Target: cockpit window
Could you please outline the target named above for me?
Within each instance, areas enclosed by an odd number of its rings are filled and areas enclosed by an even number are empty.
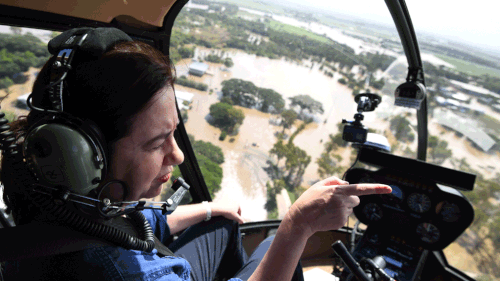
[[[287,7],[259,2],[236,2],[190,1],[176,18],[171,37],[170,56],[175,63],[177,74],[176,96],[184,96],[180,110],[212,198],[216,201],[227,195],[241,202],[243,217],[248,221],[282,218],[287,209],[306,188],[319,179],[333,175],[340,177],[355,162],[356,150],[342,139],[343,119],[352,120],[357,107],[353,96],[367,92],[379,94],[383,101],[374,111],[364,113],[363,123],[369,130],[370,138],[379,148],[397,155],[412,158],[417,157],[418,129],[416,110],[394,106],[394,94],[396,87],[406,81],[408,65],[396,28],[384,3],[336,3],[334,8],[300,4],[288,3]],[[496,178],[499,172],[497,146],[500,124],[499,86],[500,67],[497,53],[479,48],[474,42],[454,41],[443,25],[431,23],[423,13],[432,13],[443,22],[448,17],[465,22],[460,14],[442,13],[443,9],[425,9],[409,0],[408,6],[416,29],[425,70],[429,111],[427,162],[479,174],[476,189],[482,189],[486,196],[470,192],[465,195],[472,201],[476,210],[476,229],[489,229],[485,233],[474,231],[465,234],[445,250],[452,265],[469,271],[482,272],[474,257],[481,245],[495,245],[490,233],[494,233],[496,213],[485,207],[496,203]],[[463,254],[474,266],[469,268],[457,262]],[[456,37],[460,38],[460,32],[453,30]],[[357,167],[367,167],[359,162]]]

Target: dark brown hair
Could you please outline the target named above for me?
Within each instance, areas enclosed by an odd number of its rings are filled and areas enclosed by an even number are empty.
[[[150,45],[137,41],[119,43],[102,55],[99,59],[89,60],[89,58],[75,56],[72,69],[67,75],[63,97],[64,105],[64,111],[78,118],[93,121],[104,136],[108,152],[112,154],[112,145],[118,140],[128,135],[133,117],[148,105],[149,101],[162,89],[167,86],[173,87],[173,70],[168,58]],[[26,167],[20,163],[11,163],[14,158],[2,157],[1,174],[1,180],[4,186],[4,201],[12,212],[17,224],[27,223],[31,217],[30,202],[20,190],[24,188],[22,179],[27,173]],[[50,67],[54,59],[52,57],[44,66],[40,72],[33,86],[33,103],[42,105],[46,99],[44,90],[50,79]],[[22,138],[30,126],[44,115],[33,110],[28,116],[11,123],[11,129],[20,143]]]

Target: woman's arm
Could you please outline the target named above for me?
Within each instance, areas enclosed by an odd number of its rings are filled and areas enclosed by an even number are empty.
[[[168,215],[167,222],[172,235],[181,231],[206,219],[207,215],[206,207],[200,203],[201,204],[180,205],[173,213]],[[223,200],[216,202],[208,202],[212,213],[212,217],[219,216],[223,216],[229,219],[242,223],[244,222],[241,216],[241,210],[239,204],[233,200]]]
[[[392,189],[388,186],[376,184],[365,184],[351,185],[337,178],[333,177],[317,183],[307,190],[299,198],[291,207],[279,227],[275,237],[269,249],[260,264],[248,281],[281,280],[286,281],[291,279],[303,251],[308,238],[318,231],[324,231],[337,229],[345,225],[347,218],[352,212],[352,208],[360,203],[358,196],[363,195],[385,193],[390,193]]]

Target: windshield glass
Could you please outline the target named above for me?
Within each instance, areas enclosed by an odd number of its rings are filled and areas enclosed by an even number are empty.
[[[282,218],[290,206],[307,188],[320,179],[334,175],[340,178],[355,161],[357,151],[342,139],[342,119],[352,121],[357,108],[354,98],[356,94],[368,92],[380,94],[382,101],[374,111],[364,113],[363,124],[379,138],[370,139],[397,155],[416,159],[417,137],[416,110],[394,106],[394,91],[406,78],[408,65],[397,32],[385,3],[381,1],[376,5],[370,1],[271,1],[261,2],[228,0],[224,2],[197,0],[188,2],[176,19],[171,36],[170,57],[175,64],[177,101],[199,164],[213,200],[228,196],[241,202],[243,218],[248,222]],[[428,162],[473,173],[478,176],[474,192],[463,192],[475,207],[475,219],[473,225],[444,251],[450,264],[479,279],[494,280],[500,276],[500,263],[496,254],[500,248],[498,207],[500,172],[499,159],[500,113],[500,65],[494,9],[484,9],[476,13],[443,1],[427,3],[412,0],[407,3],[418,38],[424,64],[429,110],[429,147],[427,153]],[[2,102],[2,110],[9,120],[28,113],[25,101],[40,68],[49,56],[45,44],[58,33],[17,27],[0,26],[0,96],[5,98]],[[155,200],[163,200],[172,192],[167,187],[164,194]],[[482,15],[466,21],[467,15]],[[173,177],[181,175],[178,169]]]
[[[355,94],[369,92],[381,95],[382,101],[375,111],[364,113],[363,123],[376,137],[370,134],[370,139],[393,154],[416,159],[418,133],[415,110],[394,106],[394,91],[406,78],[408,64],[390,14],[382,0],[378,6],[371,3],[338,3],[326,4],[292,1],[283,5],[276,2],[230,1],[219,2],[198,0],[189,2],[176,19],[172,34],[170,53],[177,72],[176,92],[178,98],[182,95],[182,113],[200,165],[212,197],[216,201],[225,196],[230,196],[241,202],[243,217],[248,221],[282,218],[288,208],[304,190],[319,179],[334,175],[340,177],[355,162],[356,150],[342,140],[342,119],[353,120],[357,105],[354,101]],[[498,168],[497,139],[500,116],[496,108],[500,68],[496,53],[483,51],[470,38],[454,43],[434,32],[430,23],[418,25],[428,19],[423,15],[417,15],[416,26],[428,86],[429,114],[429,146],[427,160],[432,163],[479,174],[477,189],[484,186],[486,195],[467,193],[477,212],[473,228],[445,250],[451,264],[476,276],[496,267],[496,261],[479,259],[475,256],[484,245],[496,245],[488,231],[497,227],[494,222],[481,218],[496,213],[486,208],[495,203],[494,199]],[[448,28],[462,19],[458,14],[439,12],[442,21],[449,21]],[[417,3],[411,0],[408,5],[411,16]],[[429,10],[417,7],[415,14]],[[443,27],[439,31],[445,35],[449,31]],[[489,270],[481,270],[486,262]],[[480,235],[479,229],[489,229]]]

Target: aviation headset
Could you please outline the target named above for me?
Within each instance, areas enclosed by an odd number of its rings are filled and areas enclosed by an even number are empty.
[[[28,129],[22,149],[28,167],[40,185],[66,187],[71,192],[82,195],[86,195],[97,187],[104,178],[108,170],[108,158],[105,139],[97,126],[91,120],[83,120],[64,111],[64,99],[67,95],[65,87],[67,74],[73,69],[72,64],[76,55],[80,61],[85,60],[96,60],[111,47],[120,42],[132,40],[127,34],[116,28],[91,28],[85,27],[68,30],[51,40],[48,45],[49,52],[53,55],[54,62],[50,66],[50,83],[40,92],[33,92],[28,99],[28,104],[30,108],[43,116]]]
[[[108,170],[108,156],[106,143],[103,135],[95,123],[90,120],[83,120],[64,111],[64,99],[68,97],[66,76],[75,67],[71,64],[96,60],[113,46],[120,42],[133,41],[127,34],[116,28],[94,28],[84,27],[67,30],[51,40],[48,45],[49,52],[54,56],[50,68],[50,81],[47,86],[36,88],[26,101],[31,110],[28,119],[29,128],[26,132],[21,149],[17,145],[4,114],[0,112],[0,146],[4,157],[18,159],[13,163],[24,162],[33,176],[28,195],[35,204],[73,229],[114,242],[126,248],[150,251],[155,247],[152,230],[148,222],[139,210],[148,209],[160,209],[165,215],[173,212],[189,187],[182,178],[177,178],[172,187],[176,192],[165,202],[147,202],[143,201],[113,202],[105,198],[101,200],[96,190],[105,177]],[[85,216],[89,215],[95,218],[95,209],[100,217],[107,219],[127,214],[141,230],[142,238],[137,238],[112,227],[98,222]],[[100,191],[104,190],[107,185],[118,182],[127,193],[126,184],[120,181],[109,181]],[[68,202],[73,202],[92,208],[76,208],[79,212],[74,212],[74,206]],[[123,202],[129,205],[122,206]]]

